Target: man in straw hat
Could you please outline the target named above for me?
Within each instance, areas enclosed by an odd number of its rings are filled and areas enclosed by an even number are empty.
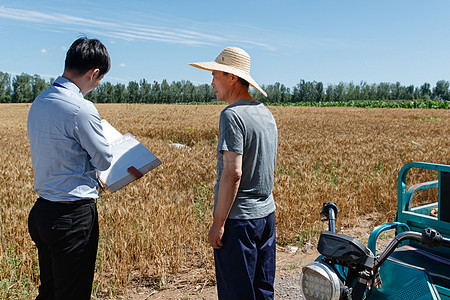
[[[209,243],[214,249],[217,285],[219,299],[274,299],[274,288],[276,243],[275,224],[275,206],[272,194],[277,147],[277,128],[272,113],[262,104],[251,98],[248,89],[250,85],[266,96],[266,94],[250,75],[250,56],[242,49],[235,47],[229,47],[224,49],[214,61],[194,63],[189,65],[199,68],[212,71],[213,79],[211,84],[219,101],[226,101],[229,105],[220,113],[219,138],[217,149],[217,182],[215,187],[214,218],[208,237]]]

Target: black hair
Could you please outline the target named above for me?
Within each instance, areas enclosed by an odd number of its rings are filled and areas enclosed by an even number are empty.
[[[66,54],[65,69],[75,72],[77,76],[81,76],[90,70],[98,68],[100,70],[99,75],[103,75],[107,73],[111,66],[110,58],[106,48],[98,39],[89,39],[86,37],[82,37],[74,41]]]

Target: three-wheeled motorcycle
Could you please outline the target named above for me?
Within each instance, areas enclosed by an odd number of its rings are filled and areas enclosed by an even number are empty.
[[[339,210],[334,202],[324,203],[321,213],[328,222],[328,231],[324,231],[319,238],[317,249],[321,255],[316,261],[305,266],[302,270],[301,286],[304,299],[414,299],[450,299],[450,166],[446,165],[421,162],[414,162],[406,165],[400,170],[398,177],[398,208],[395,222],[378,226],[370,234],[367,247],[355,238],[336,232],[335,220]],[[407,174],[412,169],[437,171],[437,180],[415,184],[408,187],[406,183]],[[437,189],[437,201],[421,205],[413,206],[413,200],[417,192],[429,189]],[[394,228],[396,235],[384,251],[380,255],[376,253],[377,240],[381,233]]]

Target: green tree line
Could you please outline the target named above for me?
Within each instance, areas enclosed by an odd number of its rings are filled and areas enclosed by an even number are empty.
[[[268,85],[261,85],[268,94],[267,98],[254,90],[250,92],[257,101],[278,104],[290,103],[339,102],[366,100],[375,100],[379,101],[394,100],[450,100],[450,81],[439,80],[433,88],[430,83],[425,83],[419,87],[412,85],[404,86],[399,83],[401,82],[370,84],[362,80],[359,84],[341,82],[336,85],[330,84],[326,86],[321,82],[311,81],[301,80],[294,87],[290,88],[278,82]],[[207,103],[215,100],[214,90],[209,84],[195,85],[191,82],[186,80],[169,82],[165,79],[161,82],[155,81],[151,82],[144,79],[138,81],[131,81],[127,84],[104,82],[96,89],[87,95],[88,99],[96,103]],[[53,78],[47,81],[36,75],[32,76],[24,73],[12,77],[9,73],[0,72],[0,103],[30,103],[44,90],[54,82]]]

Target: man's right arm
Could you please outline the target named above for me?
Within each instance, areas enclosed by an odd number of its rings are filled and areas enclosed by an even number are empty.
[[[242,174],[242,155],[234,152],[227,151],[223,151],[223,170],[219,185],[218,197],[214,214],[213,223],[208,235],[208,239],[211,246],[216,249],[220,249],[222,246],[222,238],[224,231],[224,227],[229,213],[237,194]]]
[[[93,105],[90,109],[87,105],[80,109],[77,115],[77,125],[78,139],[81,145],[88,153],[90,157],[90,162],[97,170],[104,171],[110,167],[112,160],[112,154],[111,149],[103,134],[103,130],[101,125],[101,121],[97,111]]]

